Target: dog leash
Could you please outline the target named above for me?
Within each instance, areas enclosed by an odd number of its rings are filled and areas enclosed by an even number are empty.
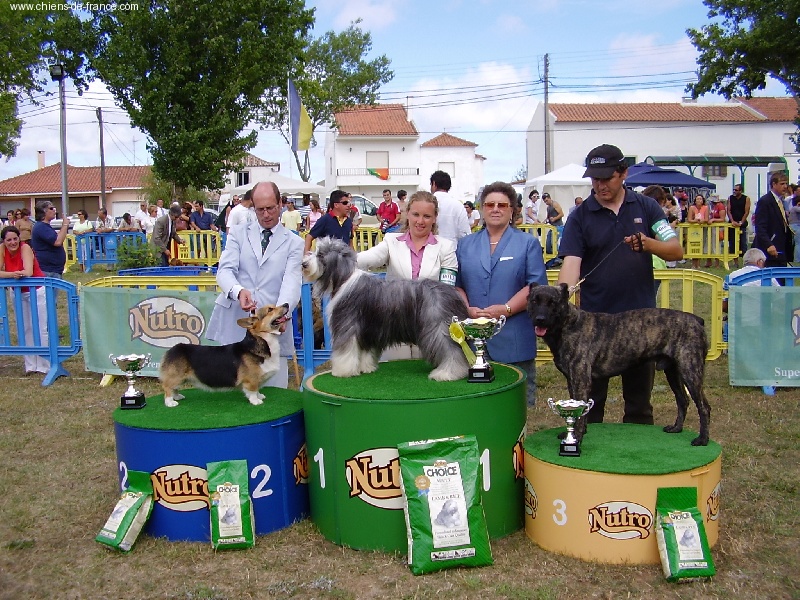
[[[590,271],[573,286],[572,285],[568,290],[571,298],[580,288],[581,284],[597,269],[603,264],[619,246],[625,242],[624,237],[615,247],[610,250],[604,258]]]

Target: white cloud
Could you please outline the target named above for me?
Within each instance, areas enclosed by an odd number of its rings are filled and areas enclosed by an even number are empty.
[[[336,31],[341,31],[358,19],[362,19],[361,28],[365,31],[373,32],[387,29],[391,27],[397,19],[398,11],[407,10],[407,0],[318,0],[314,3],[317,9],[325,18],[316,21],[331,21]],[[325,32],[316,30],[313,34],[317,37]]]

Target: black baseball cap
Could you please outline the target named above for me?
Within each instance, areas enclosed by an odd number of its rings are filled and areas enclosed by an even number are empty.
[[[583,177],[588,177],[600,179],[610,179],[620,166],[626,166],[625,160],[621,150],[617,147],[612,145],[604,144],[590,151],[586,158],[585,164],[586,169]]]

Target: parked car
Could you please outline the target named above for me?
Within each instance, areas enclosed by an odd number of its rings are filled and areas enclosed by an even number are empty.
[[[63,221],[63,218],[55,218],[50,221],[50,226],[57,230],[61,229]],[[71,232],[75,224],[79,222],[79,218],[77,214],[72,214],[69,218],[70,222],[68,230]]]
[[[358,209],[362,218],[360,227],[365,228],[379,228],[379,222],[377,216],[377,205],[362,195],[352,194],[352,200]],[[329,197],[326,197],[323,211],[329,202]]]

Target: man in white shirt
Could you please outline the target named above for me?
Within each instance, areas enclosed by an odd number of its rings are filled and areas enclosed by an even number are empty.
[[[759,270],[763,268],[766,261],[766,256],[763,251],[757,248],[751,248],[745,252],[743,257],[744,263],[744,267],[731,272],[726,279],[726,284],[739,276]],[[763,280],[755,280],[742,284],[744,286],[764,286]],[[770,285],[777,287],[781,284],[772,277]]]
[[[159,198],[156,200],[157,212],[156,218],[159,218],[168,214],[168,209],[164,207],[164,202],[163,198]]]
[[[462,203],[450,196],[451,180],[450,175],[443,171],[437,170],[430,177],[431,193],[437,198],[439,209],[437,221],[438,229],[438,235],[456,242],[471,232],[466,212]]]
[[[145,231],[146,226],[146,222],[149,220],[149,216],[146,202],[140,202],[139,209],[133,217],[139,225],[142,231]]]
[[[252,189],[246,192],[239,203],[231,209],[226,225],[226,230],[228,234],[235,225],[243,223],[251,223],[256,221],[256,214],[253,208]]]

